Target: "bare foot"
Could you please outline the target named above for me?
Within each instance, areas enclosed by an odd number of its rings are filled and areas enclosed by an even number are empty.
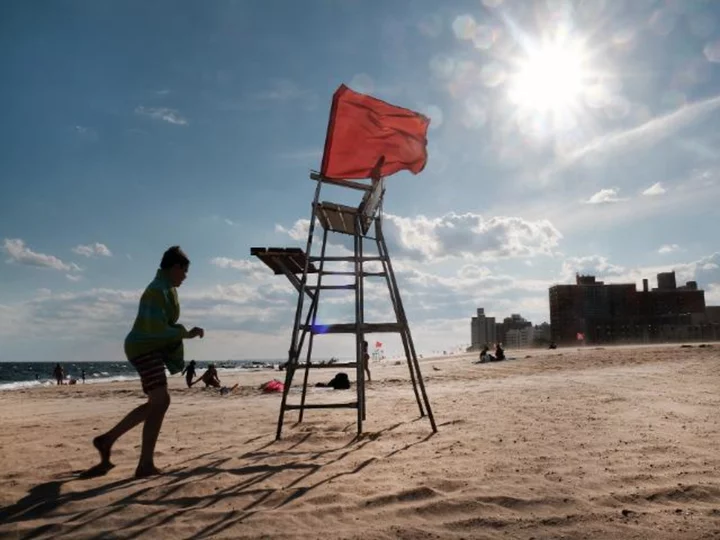
[[[162,471],[153,465],[138,465],[138,466],[135,472],[135,478],[145,478],[147,477],[161,475]]]
[[[111,448],[112,444],[108,444],[106,437],[102,435],[93,439],[93,444],[98,451],[100,455],[101,461],[100,465],[104,467],[111,468],[115,466],[110,462]]]

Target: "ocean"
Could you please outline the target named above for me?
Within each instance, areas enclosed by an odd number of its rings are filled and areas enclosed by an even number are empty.
[[[52,374],[56,363],[52,362],[0,362],[0,391],[40,386],[50,386],[56,384]],[[140,379],[130,363],[126,361],[117,362],[92,362],[60,363],[64,370],[67,382],[71,377],[81,383],[82,370],[85,372],[86,383],[90,383],[129,380],[135,380]],[[209,363],[214,363],[221,378],[223,372],[255,370],[275,370],[286,360],[237,360],[235,361],[196,361],[198,374],[202,373]]]

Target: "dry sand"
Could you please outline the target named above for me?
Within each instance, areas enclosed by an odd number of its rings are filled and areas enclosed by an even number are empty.
[[[511,352],[518,359],[475,366],[466,355],[421,362],[440,431],[432,437],[428,421],[419,417],[405,367],[388,364],[373,367],[374,382],[369,386],[366,434],[355,440],[354,410],[310,410],[298,426],[293,411],[281,441],[273,442],[280,396],[259,394],[255,387],[279,373],[238,374],[223,383],[240,383],[239,392],[221,398],[216,391],[183,388],[180,377],[171,379],[172,404],[158,444],[157,463],[167,471],[164,476],[142,480],[131,479],[139,450],[140,430],[133,431],[117,444],[113,458],[117,465],[106,477],[82,480],[76,474],[97,460],[89,440],[143,400],[138,383],[128,382],[2,392],[0,398],[0,538],[321,538],[325,539],[532,538],[693,539],[720,538],[720,343],[708,348],[657,347]],[[349,399],[348,392],[312,389],[308,402]],[[314,381],[332,377],[332,370],[315,370]]]

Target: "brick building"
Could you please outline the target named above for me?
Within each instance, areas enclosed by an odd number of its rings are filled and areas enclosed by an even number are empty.
[[[698,289],[696,282],[689,282],[683,286],[677,287],[674,272],[658,273],[658,287],[649,291],[647,278],[643,280],[643,290],[638,291],[635,284],[606,284],[590,276],[577,275],[575,285],[556,285],[549,289],[551,328],[552,340],[558,343],[576,343],[580,333],[587,343],[636,342],[656,342],[680,339],[718,339],[718,325],[707,318],[704,291]]]

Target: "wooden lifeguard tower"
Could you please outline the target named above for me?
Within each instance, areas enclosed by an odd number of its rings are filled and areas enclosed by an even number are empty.
[[[338,408],[357,408],[357,433],[361,433],[366,414],[365,379],[363,366],[364,342],[368,334],[393,332],[400,335],[414,393],[421,416],[427,416],[433,431],[437,429],[423,380],[411,333],[382,229],[382,208],[385,192],[385,180],[378,176],[362,181],[329,178],[320,173],[312,172],[309,177],[316,182],[305,251],[299,248],[251,248],[251,255],[256,256],[278,275],[285,275],[298,292],[298,298],[287,363],[285,381],[275,438],[280,439],[286,411],[299,410],[298,422],[302,422],[305,409]],[[309,371],[314,368],[355,368],[355,400],[337,403],[306,403]],[[312,363],[313,341],[325,334],[355,334],[355,361],[340,363]],[[325,290],[346,290],[354,293],[355,307],[353,321],[330,324],[318,324],[318,309],[322,294]],[[394,321],[378,323],[365,322],[364,282],[368,279],[381,279],[386,283],[394,314]],[[354,206],[319,201],[324,185],[331,185],[364,193],[359,204]],[[353,240],[353,255],[332,255],[328,253],[328,237],[330,233],[351,236]],[[304,369],[302,391],[299,403],[288,403],[288,395],[297,369]],[[348,279],[346,284],[324,284],[325,276],[344,276],[338,279]],[[315,246],[316,224],[322,229],[318,255],[311,254]],[[351,264],[352,270],[333,270],[333,263]],[[367,241],[374,244],[374,253],[368,255],[365,250]],[[365,263],[372,263],[377,271],[368,271]],[[380,164],[385,156],[380,156]]]

